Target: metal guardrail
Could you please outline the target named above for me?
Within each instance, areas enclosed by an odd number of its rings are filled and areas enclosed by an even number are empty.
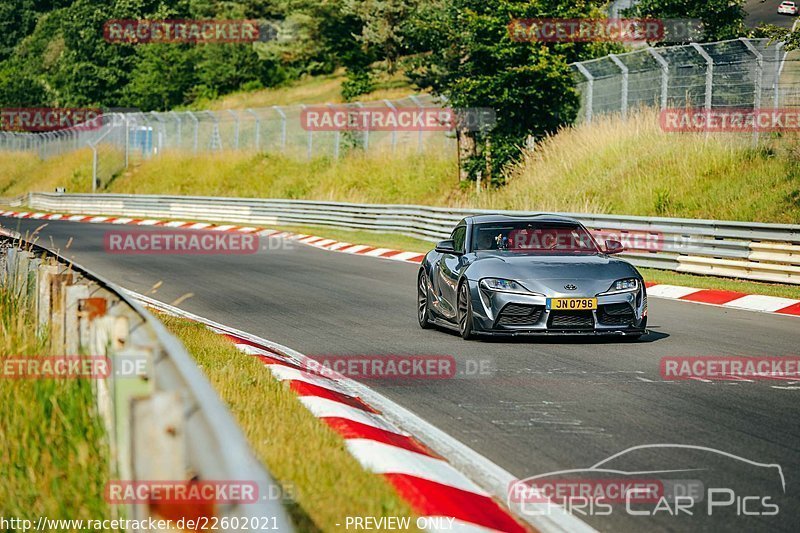
[[[106,378],[93,380],[98,410],[106,424],[113,463],[111,477],[124,483],[164,481],[174,483],[212,481],[258,487],[259,500],[255,502],[240,500],[213,504],[220,530],[240,531],[243,522],[262,524],[265,519],[279,531],[292,531],[293,527],[280,499],[275,497],[277,484],[255,457],[237,424],[182,344],[139,303],[109,281],[43,247],[0,233],[0,282],[31,296],[36,304],[39,331],[47,332],[52,353],[107,357],[112,371]],[[147,503],[129,505],[125,517],[131,520],[145,520],[150,516],[159,517]]]
[[[403,205],[360,204],[295,200],[146,195],[31,193],[16,201],[35,209],[80,214],[97,214],[133,217],[202,220],[261,225],[315,225],[354,229],[395,232],[431,241],[445,238],[460,219],[469,215],[498,211]],[[707,275],[714,275],[764,281],[800,284],[800,225],[789,225],[690,219],[561,213],[577,219],[602,236],[620,239],[632,249],[621,256],[640,266]],[[525,211],[501,211],[509,215],[531,215]]]

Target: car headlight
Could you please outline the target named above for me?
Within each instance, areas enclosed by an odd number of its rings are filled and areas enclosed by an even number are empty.
[[[480,283],[481,288],[491,291],[498,292],[517,293],[531,295],[544,296],[541,294],[532,292],[516,281],[499,278],[483,278]]]
[[[605,295],[621,293],[635,292],[639,290],[639,280],[636,278],[628,278],[624,279],[618,280],[612,284],[608,291],[601,293],[601,295]]]

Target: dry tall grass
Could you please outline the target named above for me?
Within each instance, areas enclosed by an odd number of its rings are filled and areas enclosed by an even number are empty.
[[[731,134],[714,135],[667,133],[659,129],[657,112],[641,110],[625,122],[618,117],[597,117],[593,124],[567,128],[539,143],[512,171],[507,186],[477,194],[472,183],[463,188],[458,182],[454,149],[437,147],[419,155],[411,151],[352,152],[337,161],[325,156],[309,160],[285,155],[226,152],[214,154],[168,153],[134,165],[109,184],[105,192],[263,197],[382,203],[398,203],[487,208],[701,218],[788,223],[800,223],[800,151],[797,134],[763,135],[759,148],[751,147],[751,135]],[[41,162],[29,154],[0,154],[0,196],[11,196],[33,190],[52,191],[55,186],[66,186],[69,192],[90,191],[90,153],[82,152]]]
[[[800,222],[800,153],[795,135],[772,137],[762,134],[763,145],[758,149],[751,148],[751,135],[718,134],[707,137],[703,134],[666,133],[659,128],[657,112],[643,110],[624,122],[618,117],[599,117],[591,124],[566,129],[540,143],[511,174],[510,184],[498,191],[485,195],[475,204],[489,208],[701,218],[792,223]]]
[[[85,379],[15,379],[0,376],[0,516],[8,519],[15,518],[37,520],[40,515],[55,519],[94,519],[110,517],[110,510],[103,497],[105,485],[109,478],[109,455],[103,424],[95,409],[91,383]],[[36,336],[32,301],[27,295],[7,286],[0,285],[0,366],[11,356],[40,356],[48,353],[46,339]]]

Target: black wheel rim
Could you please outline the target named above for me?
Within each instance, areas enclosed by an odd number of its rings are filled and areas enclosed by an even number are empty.
[[[460,332],[466,331],[467,324],[468,298],[468,292],[465,284],[461,286],[460,292],[460,296],[458,300],[458,310]]]
[[[418,317],[421,322],[425,322],[427,315],[427,287],[424,275],[420,275],[418,282]]]

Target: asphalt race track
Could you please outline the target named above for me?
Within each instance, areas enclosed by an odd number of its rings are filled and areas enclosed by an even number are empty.
[[[797,416],[800,403],[800,383],[781,381],[742,382],[662,381],[659,370],[663,356],[731,355],[748,356],[800,355],[800,319],[652,298],[648,306],[651,333],[638,342],[596,339],[556,339],[466,341],[444,330],[420,330],[415,317],[415,265],[327,251],[301,245],[238,256],[112,255],[103,251],[103,233],[118,226],[49,221],[38,240],[126,288],[145,293],[158,282],[164,282],[151,296],[169,303],[188,293],[194,294],[179,305],[186,310],[278,342],[310,355],[413,354],[453,355],[463,368],[470,361],[490,360],[495,370],[484,375],[408,381],[370,381],[374,388],[471,447],[520,478],[566,469],[585,468],[632,446],[655,443],[686,444],[713,448],[759,463],[780,464],[787,484],[777,517],[745,516],[733,503],[707,516],[704,507],[693,516],[642,517],[615,510],[610,516],[588,516],[584,520],[599,530],[795,530],[800,513],[800,424]],[[659,467],[704,469],[686,473],[687,478],[709,481],[710,472],[736,490],[736,497],[775,492],[780,485],[772,471],[739,461],[666,449],[658,455]],[[651,458],[635,454],[615,464],[629,472],[652,469]],[[43,221],[0,218],[1,223],[24,233],[42,225]]]
[[[747,0],[744,7],[747,14],[745,21],[749,27],[757,27],[760,23],[773,24],[782,27],[791,28],[797,17],[777,14],[777,9],[782,0]]]

